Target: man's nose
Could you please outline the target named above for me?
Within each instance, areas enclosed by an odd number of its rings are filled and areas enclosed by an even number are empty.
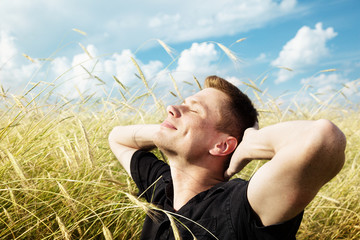
[[[169,114],[173,116],[173,117],[177,118],[181,116],[181,113],[179,107],[174,105],[169,105],[167,108],[168,115]]]

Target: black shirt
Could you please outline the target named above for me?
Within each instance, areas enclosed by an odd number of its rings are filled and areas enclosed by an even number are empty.
[[[258,218],[254,211],[252,210],[247,198],[247,193],[248,181],[240,179],[234,179],[230,181],[219,183],[210,189],[200,193],[195,196],[180,209],[176,211],[172,208],[173,190],[170,168],[167,164],[159,160],[151,153],[138,150],[134,154],[131,161],[131,174],[139,190],[140,195],[144,197],[147,201],[152,203],[171,214],[173,217],[182,239],[193,239],[192,233],[198,239],[239,239],[243,240],[248,239],[268,239],[285,240],[294,239],[302,219],[303,212],[294,218],[283,223],[264,227],[260,225]],[[141,239],[174,239],[173,233],[169,219],[164,212],[157,210],[155,215],[151,217],[147,216],[144,223]]]

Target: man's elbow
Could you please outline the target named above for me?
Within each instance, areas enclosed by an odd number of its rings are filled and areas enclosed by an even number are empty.
[[[116,127],[114,128],[110,131],[110,132],[108,136],[108,142],[111,143],[114,139],[114,131]]]
[[[317,126],[319,131],[320,137],[322,144],[321,154],[328,159],[328,164],[325,164],[331,169],[334,176],[341,170],[344,164],[345,158],[346,138],[344,134],[335,124],[328,120],[324,119],[321,119],[316,121]]]
[[[108,143],[109,141],[110,146],[115,143],[116,143],[116,141],[118,137],[119,134],[118,134],[120,131],[120,126],[117,126],[113,128],[109,134],[108,139]]]

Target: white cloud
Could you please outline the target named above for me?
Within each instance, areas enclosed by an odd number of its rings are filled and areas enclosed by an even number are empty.
[[[133,49],[139,46],[149,39],[160,39],[169,44],[234,34],[265,26],[274,20],[284,16],[289,16],[299,9],[295,0],[232,0],[218,1],[212,0],[205,2],[198,0],[185,0],[180,3],[158,0],[142,2],[140,8],[137,3],[120,1],[109,4],[98,2],[89,3],[84,0],[75,1],[65,0],[35,0],[30,3],[26,1],[0,1],[0,29],[6,30],[13,35],[6,37],[7,52],[2,50],[0,62],[7,61],[7,56],[30,52],[33,58],[45,58],[49,56],[49,52],[66,49],[66,56],[57,53],[50,65],[51,73],[46,75],[50,82],[60,76],[59,82],[65,82],[59,88],[65,95],[73,91],[75,85],[81,92],[95,87],[100,81],[89,78],[89,74],[81,67],[76,65],[80,63],[84,67],[105,81],[110,81],[112,75],[116,75],[124,84],[131,85],[139,80],[135,77],[136,69],[128,56],[134,56],[129,49]],[[183,51],[179,57],[178,64],[171,66],[173,71],[186,73],[181,80],[190,80],[194,74],[200,79],[210,74],[227,75],[227,70],[216,68],[219,55],[215,49],[216,45],[212,44],[197,44]],[[10,83],[27,82],[30,74],[40,67],[36,64],[13,59],[6,64],[9,70],[0,72],[0,77]],[[144,64],[137,59],[148,79],[166,79],[166,84],[170,81],[167,71],[161,71],[164,66],[162,62],[155,60]],[[75,55],[70,53],[80,48],[75,44],[79,41],[86,45],[90,54],[96,58],[92,60],[84,53]],[[94,46],[98,47],[100,52],[120,52],[97,60]],[[76,32],[71,31],[74,27],[89,33],[86,37]],[[73,89],[71,91],[60,89]]]
[[[19,93],[25,85],[32,80],[33,75],[40,67],[40,63],[37,61],[33,63],[27,60],[22,56],[20,55],[15,43],[15,38],[6,32],[1,30],[0,35],[0,82],[5,89],[12,89],[12,93]]]
[[[350,81],[340,73],[333,72],[335,73],[322,73],[319,75],[315,77],[302,79],[301,82],[304,85],[310,86],[313,90],[313,92],[324,96],[325,98],[330,96],[334,94],[338,91],[343,88],[343,84],[344,84]]]
[[[342,72],[335,72],[331,73],[321,73],[320,75],[310,78],[305,78],[301,80],[301,83],[306,86],[309,86],[308,93],[312,93],[316,95],[317,98],[325,102],[332,101],[340,103],[344,103],[343,101],[345,98],[349,101],[355,103],[360,102],[360,79],[355,80],[351,80]],[[312,98],[305,97],[304,98],[310,99]]]
[[[238,78],[234,76],[227,76],[223,78],[225,79],[233,84],[238,87],[241,85],[243,85],[241,80]]]
[[[281,2],[280,7],[281,9],[285,11],[293,9],[296,5],[296,0],[285,0]]]
[[[178,60],[171,69],[164,69],[164,64],[160,61],[154,60],[144,63],[138,59],[130,50],[126,49],[118,53],[103,57],[97,57],[99,54],[97,48],[91,44],[87,45],[85,51],[78,47],[78,50],[82,52],[69,57],[62,56],[58,56],[51,61],[45,75],[45,68],[41,68],[41,63],[37,60],[34,64],[21,56],[24,61],[20,61],[14,57],[18,57],[18,50],[14,42],[14,37],[3,33],[0,40],[0,44],[2,52],[7,53],[2,55],[1,62],[4,65],[0,72],[0,78],[7,80],[2,82],[7,89],[16,86],[20,81],[24,84],[31,80],[33,82],[44,81],[55,82],[56,87],[56,92],[71,98],[77,97],[79,92],[82,94],[86,93],[91,94],[99,89],[98,85],[102,85],[102,80],[107,84],[102,86],[108,90],[111,88],[112,84],[116,84],[112,76],[116,76],[123,84],[129,87],[133,87],[137,84],[141,86],[142,82],[135,74],[139,74],[137,69],[131,59],[132,57],[137,62],[145,76],[151,85],[157,82],[164,87],[169,88],[172,84],[168,74],[172,72],[175,79],[179,82],[185,81],[192,82],[195,75],[200,81],[208,75],[217,74],[224,75],[226,70],[218,71],[216,62],[219,58],[219,54],[213,43],[193,43],[190,48],[183,50],[180,55]],[[96,78],[97,76],[101,81]]]
[[[88,45],[86,48],[89,54],[83,53],[73,56],[71,61],[64,57],[57,57],[52,63],[52,70],[55,75],[60,75],[67,72],[61,79],[64,83],[59,90],[60,93],[72,98],[78,96],[77,91],[70,91],[68,90],[76,88],[82,93],[87,92],[92,93],[98,90],[103,81],[108,85],[107,88],[114,82],[112,75],[116,76],[125,86],[132,87],[141,81],[134,75],[139,73],[131,59],[131,56],[138,63],[146,78],[153,78],[162,69],[163,65],[160,61],[151,61],[147,64],[143,64],[140,60],[137,59],[131,51],[127,49],[122,51],[121,54],[116,53],[107,58],[96,58],[98,49],[92,45]],[[100,81],[97,77],[101,79]]]
[[[15,38],[11,36],[6,32],[1,30],[0,35],[0,69],[13,67],[14,63],[14,59],[13,59],[17,53],[17,50],[14,42]]]
[[[181,85],[182,81],[192,82],[194,83],[193,79],[194,75],[202,85],[205,78],[210,75],[217,75],[224,78],[232,83],[237,86],[242,85],[241,80],[237,77],[229,74],[229,69],[224,66],[219,69],[218,61],[221,55],[218,51],[223,51],[215,48],[217,45],[213,43],[202,42],[204,43],[193,43],[190,48],[182,51],[179,58],[177,66],[172,73],[172,75],[177,82]],[[192,94],[199,89],[194,86],[192,89],[180,89],[184,91],[185,90],[185,94]],[[167,76],[160,78],[160,73],[157,78],[162,79],[162,82],[168,82],[171,80]],[[168,83],[168,88],[170,87]]]
[[[149,27],[152,28],[160,28],[166,26],[166,27],[176,25],[180,22],[181,18],[180,14],[178,13],[174,15],[162,14],[161,14],[158,16],[151,18],[149,22]]]
[[[51,42],[60,43],[62,38],[65,44],[74,38],[79,39],[83,37],[71,32],[71,28],[77,28],[89,33],[88,38],[90,43],[99,46],[99,42],[103,43],[101,47],[113,50],[120,46],[124,49],[137,47],[149,39],[159,38],[171,44],[187,41],[192,41],[212,37],[227,36],[265,26],[272,21],[302,11],[295,0],[226,0],[222,1],[210,0],[206,2],[198,0],[185,0],[177,3],[162,0],[142,1],[140,8],[137,2],[121,1],[112,1],[110,5],[97,1],[88,2],[83,0],[76,1],[64,0],[34,0],[30,1],[0,1],[0,14],[1,18],[0,29],[5,29],[12,32],[21,42],[22,46],[40,51]]]
[[[122,83],[126,85],[131,86],[140,81],[134,74],[139,74],[134,64],[131,59],[131,56],[137,62],[145,76],[147,80],[153,79],[163,67],[162,62],[155,60],[151,61],[147,64],[142,63],[139,59],[136,59],[135,55],[131,51],[127,49],[121,52],[121,54],[116,53],[112,55],[110,59],[107,59],[104,63],[104,69],[106,73],[113,73]]]
[[[262,61],[260,62],[265,61],[266,61],[267,57],[268,56],[264,53],[262,53],[254,60],[258,61]]]
[[[215,48],[215,44],[211,43],[204,42],[202,43],[193,43],[190,48],[184,50],[180,53],[179,58],[175,66],[171,69],[164,69],[159,71],[155,77],[159,88],[164,90],[166,92],[175,90],[171,79],[170,74],[176,82],[178,87],[184,96],[191,94],[198,89],[194,80],[194,75],[202,85],[204,79],[209,75],[220,74],[220,73],[217,69],[216,61],[219,60],[219,53]],[[184,81],[189,82],[194,84],[194,86],[189,88],[188,84],[184,83]],[[223,73],[226,71],[222,71]]]
[[[277,73],[277,77],[275,81],[276,85],[277,84],[288,81],[288,80],[292,78],[297,74],[293,71],[291,71],[284,69],[279,69]]]
[[[317,23],[314,29],[309,28],[308,26],[304,26],[300,28],[294,38],[287,42],[279,54],[278,58],[274,60],[271,64],[274,66],[284,66],[298,71],[308,66],[318,63],[320,59],[321,59],[329,55],[329,50],[326,45],[327,41],[335,37],[338,34],[330,27],[324,30],[321,23]],[[294,74],[294,72],[290,72],[283,69],[278,71],[278,77],[276,83],[284,82],[290,79]]]
[[[210,43],[193,43],[190,49],[183,50],[178,61],[178,65],[175,72],[185,72],[193,74],[197,74],[201,75],[206,74],[211,74],[211,71],[214,71],[215,65],[214,67],[214,63],[218,58],[218,53],[215,49],[214,44]]]
[[[61,77],[61,75],[65,74],[71,69],[71,65],[69,60],[65,57],[56,57],[51,63],[51,68],[53,72],[56,77]]]
[[[348,82],[345,84],[344,85],[343,93],[348,97],[354,99],[356,99],[357,100],[353,102],[355,103],[359,103],[360,101],[360,79],[357,79],[357,80],[350,82]]]
[[[269,0],[250,0],[236,1],[232,0],[224,1],[209,1],[205,4],[199,0],[185,1],[174,11],[167,9],[168,11],[161,12],[154,16],[150,16],[148,21],[152,31],[159,37],[169,42],[177,42],[193,40],[210,37],[228,35],[246,31],[263,26],[275,19],[295,12],[296,0],[284,0],[280,2]],[[196,9],[202,9],[201,13]]]

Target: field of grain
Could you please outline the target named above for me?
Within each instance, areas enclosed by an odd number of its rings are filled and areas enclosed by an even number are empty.
[[[159,123],[163,117],[165,107],[161,98],[148,85],[139,65],[132,59],[137,68],[139,80],[147,94],[134,95],[116,78],[118,97],[87,95],[71,101],[65,98],[57,97],[54,91],[56,84],[34,83],[21,95],[15,95],[0,86],[0,239],[138,239],[146,211],[150,206],[137,199],[135,186],[110,151],[107,140],[108,134],[114,126],[139,123]],[[304,104],[295,96],[285,105],[261,91],[261,85],[265,78],[242,85],[245,91],[252,94],[260,113],[260,125],[264,126],[283,121],[297,119],[313,119],[326,118],[331,120],[341,128],[347,137],[346,162],[341,172],[323,188],[305,211],[304,219],[298,233],[298,239],[360,239],[360,160],[359,156],[360,136],[360,120],[359,103],[349,101],[342,97],[341,88],[329,101],[323,102],[314,96],[313,101]],[[247,166],[238,176],[248,179],[261,163],[257,161]],[[180,96],[180,90],[170,80],[169,91],[174,96]],[[188,87],[198,90],[200,86],[197,79],[191,79],[193,85]]]

